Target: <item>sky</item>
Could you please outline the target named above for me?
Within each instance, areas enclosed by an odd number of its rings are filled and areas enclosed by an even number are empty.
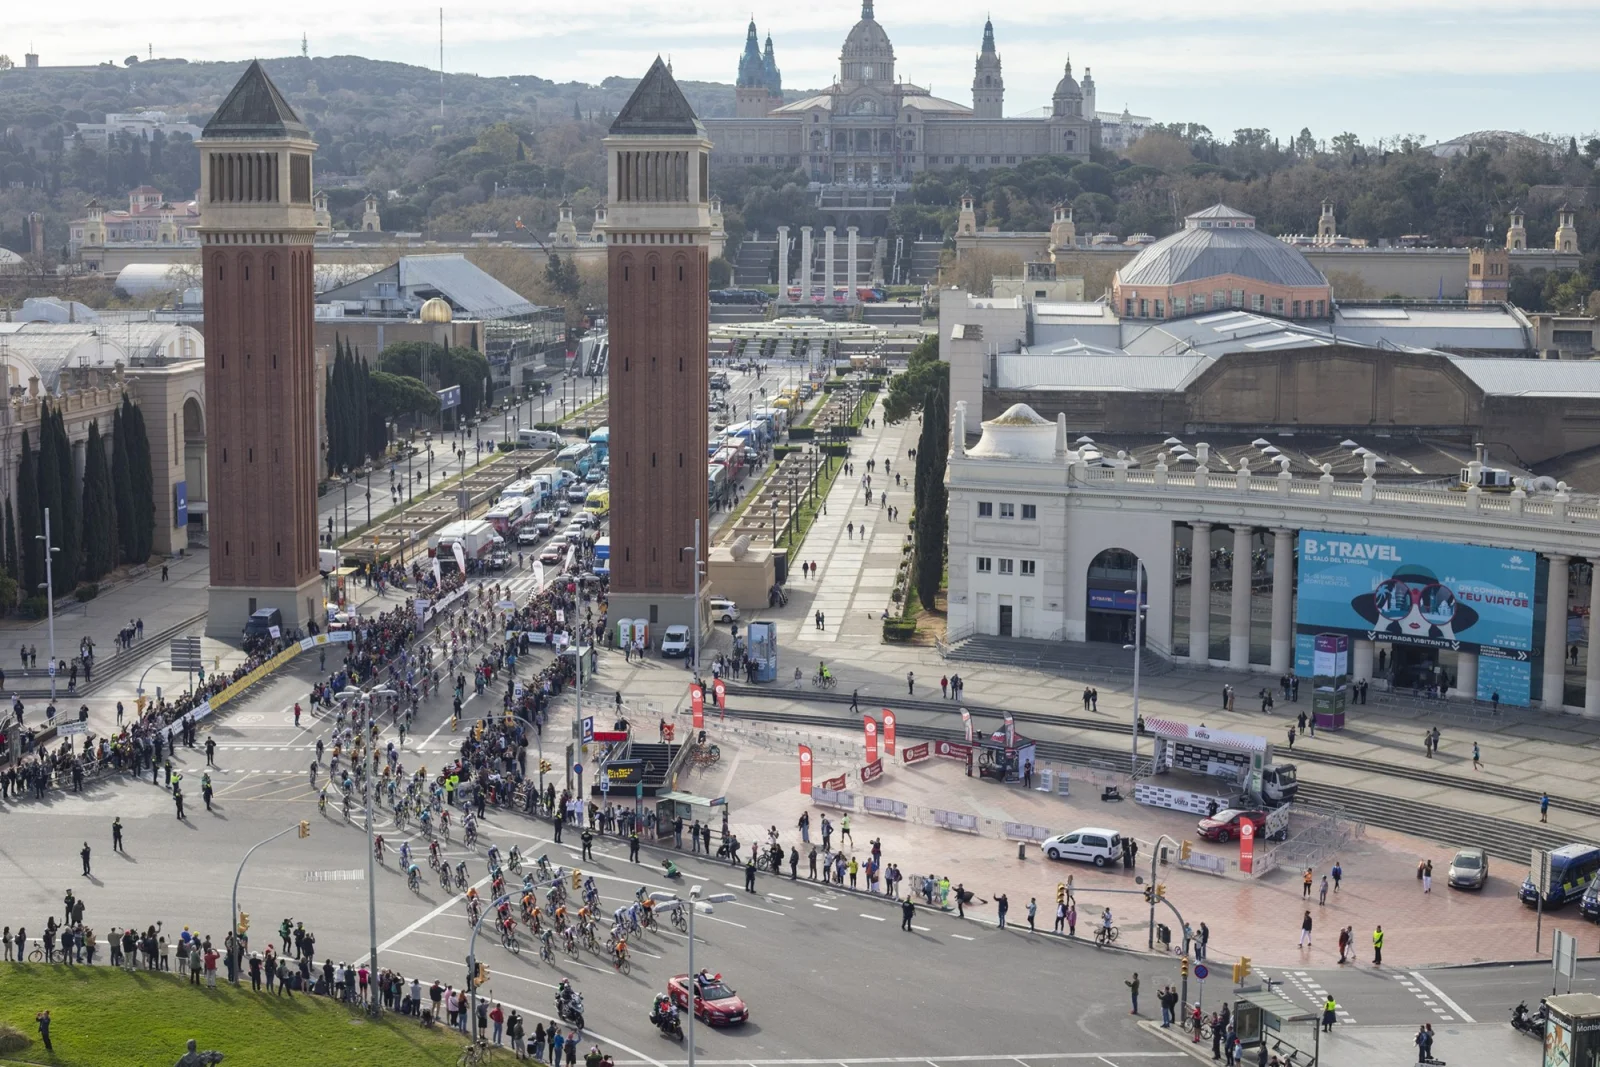
[[[1367,140],[1419,134],[1431,142],[1486,128],[1583,137],[1599,129],[1600,1],[1588,0],[1283,0],[1270,6],[1257,0],[1125,0],[1109,8],[1073,10],[1055,0],[1013,0],[992,17],[1005,74],[1007,115],[1045,106],[1068,58],[1078,79],[1092,67],[1100,110],[1128,110],[1160,121],[1201,123],[1226,140],[1237,127],[1266,127],[1285,139],[1306,127],[1321,139],[1349,129]],[[825,0],[744,7],[706,0],[610,0],[603,4],[532,5],[501,0],[445,6],[445,68],[490,75],[531,74],[559,81],[597,82],[610,75],[640,76],[658,51],[669,57],[679,78],[733,82],[748,19],[753,16],[763,37],[771,32],[785,88],[822,88],[836,77],[841,41],[860,14],[860,0]],[[70,17],[46,5],[17,5],[0,31],[0,50],[19,62],[31,45],[46,65],[121,60],[131,52],[197,60],[225,60],[298,54],[303,31],[314,55],[350,54],[435,67],[439,60],[439,8],[404,0],[280,0],[270,5],[199,5],[173,17],[150,17],[148,9],[109,0],[69,0]],[[986,10],[943,1],[877,0],[876,17],[892,38],[900,77],[966,104]]]

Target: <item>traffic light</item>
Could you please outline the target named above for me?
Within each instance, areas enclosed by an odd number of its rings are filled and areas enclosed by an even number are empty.
[[[1180,861],[1186,861],[1190,859],[1192,851],[1192,843],[1187,840],[1181,842],[1179,851]]]
[[[575,891],[581,888],[582,873],[579,869],[574,868],[571,874],[571,881],[572,889]]]
[[[1181,972],[1180,976],[1186,979],[1189,975],[1190,961],[1188,957],[1183,957],[1181,960],[1180,972]]]
[[[1065,883],[1058,883],[1056,891],[1056,900],[1057,904],[1064,904],[1066,899],[1066,887]]]
[[[243,934],[247,932],[249,928],[250,922],[248,914],[241,909],[238,916],[237,932]]]
[[[310,836],[310,824],[308,820],[303,820],[299,822],[298,835],[302,839]]]
[[[1161,883],[1156,886],[1156,897],[1159,901],[1165,899],[1166,888],[1164,883]]]
[[[1233,965],[1233,978],[1235,985],[1242,985],[1245,980],[1251,973],[1251,961],[1249,957],[1241,957],[1239,961]]]
[[[478,961],[473,977],[473,987],[480,987],[488,981],[490,977],[490,970],[482,963]]]
[[[1146,886],[1143,891],[1144,899],[1147,904],[1153,904],[1155,900],[1155,891],[1153,886]]]
[[[539,761],[539,772],[546,775],[552,771],[553,765],[549,759],[542,757]]]

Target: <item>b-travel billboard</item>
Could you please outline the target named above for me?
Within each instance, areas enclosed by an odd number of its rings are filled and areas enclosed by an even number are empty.
[[[1336,630],[1364,640],[1479,653],[1479,695],[1484,698],[1497,691],[1505,703],[1524,703],[1532,644],[1536,555],[1528,551],[1365,535],[1304,531],[1300,532],[1296,622],[1297,637]]]

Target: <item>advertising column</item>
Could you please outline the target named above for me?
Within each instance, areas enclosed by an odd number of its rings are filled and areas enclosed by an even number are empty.
[[[1345,711],[1349,681],[1349,637],[1338,633],[1322,633],[1314,637],[1313,680],[1313,716],[1317,726],[1326,729],[1337,729],[1344,727]]]

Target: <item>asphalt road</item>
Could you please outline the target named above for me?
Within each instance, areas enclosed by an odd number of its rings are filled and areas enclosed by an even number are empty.
[[[899,930],[899,910],[888,903],[788,879],[763,877],[757,894],[745,894],[741,869],[687,857],[681,863],[687,881],[738,897],[696,920],[696,966],[722,972],[752,1008],[751,1023],[728,1031],[695,1028],[703,1063],[844,1062],[883,1057],[911,1057],[911,1062],[1045,1062],[1074,1057],[1120,1065],[1182,1056],[1134,1024],[1123,983],[1134,970],[1142,976],[1141,1008],[1152,1014],[1158,986],[1178,980],[1177,962],[989,926],[920,908],[912,933]],[[219,938],[228,924],[230,888],[240,859],[252,843],[308,818],[314,829],[306,841],[291,834],[258,851],[241,878],[239,896],[260,949],[285,916],[303,922],[318,935],[319,955],[352,961],[368,951],[364,833],[334,810],[319,816],[306,774],[318,737],[327,737],[329,723],[308,718],[295,729],[291,706],[304,696],[306,679],[286,674],[225,712],[203,736],[217,739],[216,805],[208,814],[198,799],[203,750],[181,752],[189,819],[179,822],[167,793],[146,781],[96,785],[87,793],[6,808],[0,842],[0,924],[25,923],[37,934],[69,886],[87,899],[87,921],[104,936],[112,926],[164,921],[169,934],[186,926]],[[489,937],[479,942],[478,955],[492,971],[489,995],[543,1018],[560,977],[572,978],[584,994],[593,1036],[624,1061],[683,1061],[683,1049],[657,1036],[646,1019],[651,996],[687,966],[687,939],[668,928],[636,941],[632,975],[622,977],[596,956],[541,964],[531,949],[514,958]],[[1541,966],[1375,973],[1371,969],[1271,972],[1284,996],[1308,1010],[1331,992],[1352,1026],[1443,1020],[1500,1022],[1516,999],[1549,991],[1549,967]],[[462,979],[469,933],[463,903],[428,881],[417,895],[407,890],[392,852],[377,876],[379,963],[430,982]],[[482,851],[491,843],[571,866],[578,859],[575,834],[554,846],[547,823],[492,812],[476,849],[450,845],[451,862],[465,857],[475,879],[487,878]],[[647,848],[645,865],[629,864],[621,842],[603,842],[585,868],[596,876],[608,910],[632,899],[637,885],[660,887],[659,867]],[[408,766],[441,762],[453,746],[447,699],[426,703],[404,759]],[[546,730],[552,748],[563,743],[571,718],[568,698]],[[126,826],[127,855],[111,852],[109,824],[118,815]],[[94,875],[81,878],[76,850],[84,839],[95,849]],[[1574,988],[1590,988],[1600,969],[1586,963]],[[1226,976],[1209,981],[1208,1006],[1225,994]],[[495,691],[466,705],[468,720],[482,703],[499,705]],[[532,577],[522,572],[508,579],[525,597]],[[391,851],[404,838],[381,818]]]

